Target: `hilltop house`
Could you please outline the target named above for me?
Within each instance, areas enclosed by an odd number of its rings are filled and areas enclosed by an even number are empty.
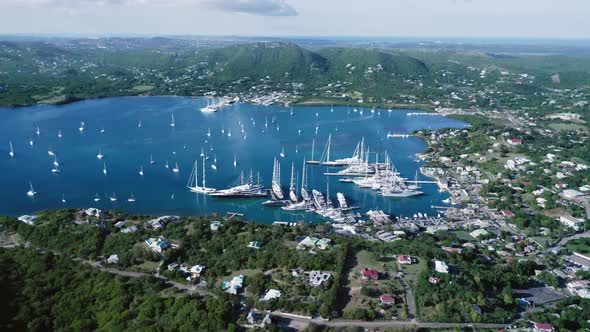
[[[380,301],[382,305],[394,305],[395,303],[395,297],[389,294],[382,294],[380,297]]]
[[[324,238],[320,239],[316,237],[312,237],[308,236],[304,238],[298,243],[297,249],[318,248],[321,250],[324,250],[328,248],[331,241],[330,239]]]
[[[253,311],[251,311],[247,316],[246,320],[247,320],[248,324],[253,326],[256,327],[263,328],[268,325],[272,322],[269,313],[264,316]]]
[[[551,324],[547,323],[535,323],[537,322],[533,323],[533,331],[536,332],[553,332],[554,330],[553,326]]]
[[[238,291],[243,287],[243,283],[245,278],[244,275],[240,275],[236,277],[233,277],[231,281],[230,282],[226,282],[224,281],[220,287],[228,293],[235,295],[237,295]]]
[[[318,271],[311,271],[309,277],[309,284],[313,287],[319,286],[320,285],[331,277],[331,273]]]
[[[581,228],[582,228],[584,224],[583,220],[578,219],[570,215],[563,215],[559,217],[559,221],[564,225],[568,227],[572,228],[577,231]]]
[[[435,270],[440,273],[445,273],[445,274],[449,273],[449,268],[447,264],[445,262],[441,261],[435,260]]]
[[[412,263],[412,258],[410,256],[404,255],[400,255],[397,260],[398,262],[398,264],[407,265],[413,264]]]
[[[281,296],[281,292],[280,290],[272,289],[268,289],[265,294],[260,300],[260,301],[264,302],[269,301],[273,299],[277,299]]]
[[[33,226],[34,226],[35,223],[34,222],[38,217],[39,216],[29,215],[23,215],[18,217],[18,220],[28,225]]]
[[[147,239],[145,242],[148,246],[149,248],[158,253],[161,253],[172,246],[171,245],[170,243],[164,240],[164,238],[160,236],[158,239],[152,238]]]
[[[247,246],[248,248],[259,249],[262,247],[262,242],[256,241],[253,241],[249,242]]]

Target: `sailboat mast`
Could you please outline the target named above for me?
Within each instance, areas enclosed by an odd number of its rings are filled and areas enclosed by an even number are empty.
[[[326,162],[329,162],[330,160],[330,156],[331,140],[331,134],[329,134],[327,149]]]
[[[315,139],[312,139],[312,148],[311,159],[313,162],[314,158],[314,154],[315,144]]]

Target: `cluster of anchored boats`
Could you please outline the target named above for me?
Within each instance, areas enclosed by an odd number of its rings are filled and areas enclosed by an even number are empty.
[[[415,178],[414,184],[407,184],[407,180],[400,176],[386,152],[384,161],[380,163],[378,153],[374,163],[369,162],[370,148],[365,146],[364,138],[358,143],[352,157],[332,160],[330,156],[331,142],[330,134],[325,148],[320,160],[314,160],[315,139],[312,143],[312,160],[303,160],[301,182],[300,186],[296,183],[299,177],[295,172],[295,163],[291,164],[291,178],[287,197],[281,185],[281,168],[279,160],[274,159],[272,180],[270,189],[265,189],[260,183],[260,177],[259,172],[255,178],[252,170],[247,177],[243,172],[230,188],[218,190],[206,186],[206,168],[207,159],[205,155],[201,154],[201,168],[196,160],[187,184],[188,190],[220,198],[258,198],[271,196],[261,204],[271,207],[278,207],[287,211],[300,211],[313,212],[337,222],[354,222],[356,216],[348,212],[358,208],[349,206],[344,195],[338,191],[337,196],[337,206],[331,201],[329,189],[329,181],[326,182],[326,195],[315,189],[309,192],[307,186],[307,165],[321,165],[331,167],[345,167],[336,173],[323,173],[327,176],[341,176],[340,181],[353,183],[362,188],[368,188],[380,191],[381,195],[385,197],[410,197],[422,194]],[[199,183],[199,174],[202,175]]]

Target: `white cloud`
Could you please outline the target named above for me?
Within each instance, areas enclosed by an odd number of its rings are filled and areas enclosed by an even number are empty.
[[[91,6],[111,6],[115,5],[128,6],[155,6],[178,7],[199,5],[203,5],[221,11],[266,16],[296,16],[299,12],[284,0],[1,0],[6,4],[14,3],[13,4],[37,7],[47,6],[48,7],[58,7],[64,9],[76,9],[85,8]]]

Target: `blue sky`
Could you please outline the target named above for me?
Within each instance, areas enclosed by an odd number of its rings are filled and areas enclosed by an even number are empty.
[[[315,36],[392,36],[415,37],[524,37],[547,38],[590,38],[590,0],[344,0],[0,0],[0,33],[43,34],[61,33],[88,35],[121,34],[167,35],[172,34],[213,35]]]

